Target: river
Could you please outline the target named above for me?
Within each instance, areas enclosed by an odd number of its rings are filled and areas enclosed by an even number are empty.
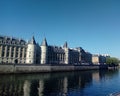
[[[120,91],[120,70],[108,70],[104,71],[100,70],[102,71],[86,71],[70,72],[66,72],[58,73],[60,72],[54,73],[46,73],[28,74],[16,74],[0,75],[0,96],[106,96],[111,93],[118,92]]]

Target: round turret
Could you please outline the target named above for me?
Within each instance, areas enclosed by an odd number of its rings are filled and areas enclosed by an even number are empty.
[[[67,42],[66,41],[63,47],[65,52],[65,62],[64,60],[65,64],[69,64],[69,50]]]
[[[47,62],[47,47],[48,47],[47,43],[46,38],[45,38],[42,43],[41,46],[41,64],[46,64]]]
[[[31,64],[36,63],[36,43],[34,37],[28,42],[27,49],[26,55],[27,53],[26,58],[26,63]]]

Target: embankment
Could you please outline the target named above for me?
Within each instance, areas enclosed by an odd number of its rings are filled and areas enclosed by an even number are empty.
[[[104,65],[68,65],[62,64],[58,65],[48,64],[43,65],[41,64],[42,65],[32,64],[0,64],[0,74],[4,74],[15,73],[33,73],[48,72],[52,72],[67,71],[73,71],[88,70],[95,70],[104,69],[108,69],[108,66]]]

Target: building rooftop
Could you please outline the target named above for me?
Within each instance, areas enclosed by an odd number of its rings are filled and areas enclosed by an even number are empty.
[[[48,46],[46,38],[44,38],[44,40],[42,42],[41,46]]]
[[[30,41],[28,41],[28,44],[36,44],[36,42],[34,37],[34,35]]]

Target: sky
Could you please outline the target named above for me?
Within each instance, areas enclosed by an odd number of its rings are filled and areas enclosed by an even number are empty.
[[[31,39],[34,34],[34,36],[37,43],[41,44],[41,43],[45,36],[49,45],[54,45],[61,46],[67,41],[69,47],[73,48],[77,47],[81,47],[87,51],[93,54],[109,54],[113,57],[115,57],[120,58],[120,26],[120,0],[0,0],[0,35],[21,38],[25,40],[27,40]]]

